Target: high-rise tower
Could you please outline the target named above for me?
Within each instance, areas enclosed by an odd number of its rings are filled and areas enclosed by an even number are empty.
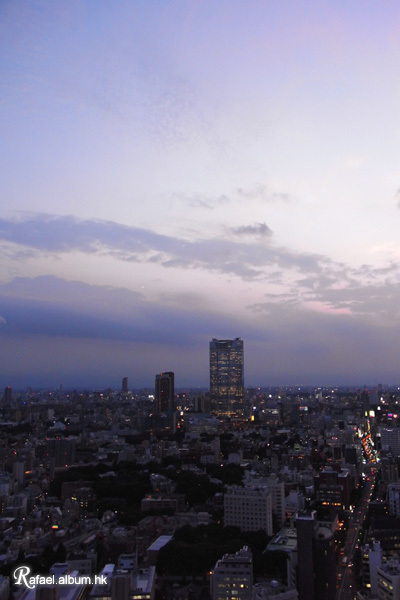
[[[3,400],[5,405],[7,405],[11,404],[12,398],[12,388],[8,386],[8,387],[5,388],[3,396]]]
[[[239,337],[232,340],[223,340],[213,339],[210,343],[210,396],[218,415],[224,415],[228,416],[239,415],[243,413],[244,384],[243,371],[243,342]]]
[[[156,413],[159,414],[171,412],[175,409],[174,377],[174,372],[165,372],[155,376],[155,391]]]

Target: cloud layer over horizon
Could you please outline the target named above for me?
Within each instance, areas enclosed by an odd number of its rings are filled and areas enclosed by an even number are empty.
[[[2,167],[2,204],[0,214],[0,338],[3,365],[0,386],[50,385],[117,386],[124,375],[136,387],[153,385],[156,371],[175,370],[177,386],[208,385],[208,341],[214,337],[242,337],[245,344],[245,380],[248,385],[299,383],[366,384],[398,381],[397,357],[400,351],[399,135],[400,89],[392,75],[400,70],[399,4],[389,0],[384,11],[371,0],[337,4],[308,2],[206,1],[134,3],[124,0],[111,7],[105,2],[93,6],[80,0],[67,4],[28,1],[2,4],[0,11],[1,76],[3,85],[0,160]]]

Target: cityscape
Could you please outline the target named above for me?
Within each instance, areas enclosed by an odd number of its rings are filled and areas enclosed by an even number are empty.
[[[400,600],[400,244],[400,86],[400,4],[392,0],[318,0],[199,0],[103,1],[4,0],[0,4],[1,143],[0,276],[0,600]]]
[[[102,599],[303,600],[340,600],[399,599],[400,587],[400,425],[400,389],[378,384],[373,388],[245,387],[245,341],[238,337],[231,339],[212,339],[209,343],[209,390],[176,388],[174,371],[156,373],[152,389],[131,390],[127,376],[122,378],[119,390],[15,390],[6,386],[1,400],[0,543],[0,598]],[[24,579],[25,568],[33,579]]]

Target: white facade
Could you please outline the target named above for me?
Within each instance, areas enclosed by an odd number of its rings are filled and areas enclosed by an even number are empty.
[[[398,600],[400,597],[400,563],[397,561],[392,561],[385,564],[378,568],[377,572],[378,588],[377,596],[379,600]]]
[[[234,598],[237,600],[252,600],[253,592],[253,574],[252,555],[246,546],[235,554],[231,555],[227,554],[221,559],[217,561],[211,580],[211,588],[212,600],[224,600]]]
[[[224,499],[225,526],[233,526],[238,527],[243,531],[255,531],[262,530],[266,532],[269,536],[273,535],[272,504],[272,496],[270,490],[266,487],[249,487],[229,486],[225,494]]]
[[[365,555],[368,554],[368,561],[369,579],[371,587],[371,592],[372,596],[376,596],[378,588],[377,570],[381,566],[382,562],[382,552],[380,542],[375,541],[371,544],[367,545],[364,549],[364,556],[363,560],[365,561]]]

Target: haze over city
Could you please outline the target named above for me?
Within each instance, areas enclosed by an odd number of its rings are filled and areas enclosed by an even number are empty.
[[[153,386],[155,372],[174,371],[176,387],[209,385],[209,341],[213,338],[243,338],[246,385],[399,383],[400,329],[399,294],[400,154],[400,6],[394,2],[259,2],[255,1],[119,2],[25,2],[0,4],[1,149],[2,197],[0,216],[0,296],[1,386],[114,386],[126,375],[131,387]]]

